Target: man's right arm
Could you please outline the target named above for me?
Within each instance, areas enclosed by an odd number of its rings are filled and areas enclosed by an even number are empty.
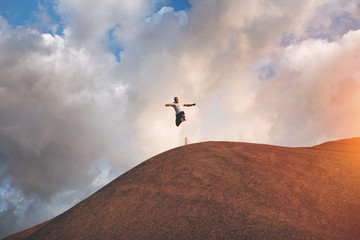
[[[165,104],[165,107],[169,107],[174,106],[174,104]]]

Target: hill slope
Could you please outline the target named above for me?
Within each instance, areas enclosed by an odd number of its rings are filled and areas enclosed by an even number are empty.
[[[322,144],[311,148],[291,148],[257,144],[226,142],[208,142],[189,145],[173,149],[156,156],[135,167],[71,209],[60,215],[28,237],[28,239],[245,239],[352,239],[360,237],[360,138],[356,138]]]

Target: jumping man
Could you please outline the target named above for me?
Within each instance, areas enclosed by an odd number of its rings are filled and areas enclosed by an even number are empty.
[[[175,97],[174,99],[174,103],[166,104],[165,107],[173,107],[176,113],[176,126],[178,126],[182,123],[180,122],[186,121],[185,116],[185,114],[183,110],[183,106],[188,107],[194,106],[196,105],[195,103],[191,104],[184,104],[180,103],[178,97]]]

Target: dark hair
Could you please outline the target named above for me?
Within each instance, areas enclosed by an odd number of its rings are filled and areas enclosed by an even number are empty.
[[[174,97],[174,102],[176,102],[176,98],[177,98],[179,97]]]

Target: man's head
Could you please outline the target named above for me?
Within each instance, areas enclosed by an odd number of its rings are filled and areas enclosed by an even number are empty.
[[[174,97],[174,102],[177,103],[178,103],[178,97]]]

